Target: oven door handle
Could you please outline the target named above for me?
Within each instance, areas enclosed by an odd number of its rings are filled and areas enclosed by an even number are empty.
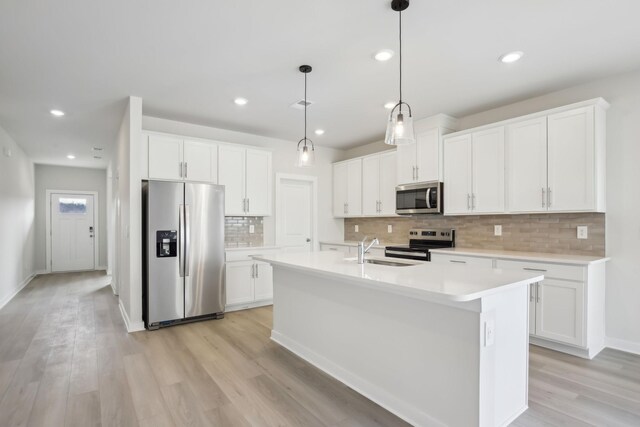
[[[402,251],[386,250],[385,253],[386,256],[392,256],[396,255],[407,256],[422,256],[427,257],[427,252],[406,251]]]
[[[426,199],[427,207],[428,209],[432,209],[432,207],[430,201],[430,197],[432,189],[433,188],[428,188],[426,192]]]

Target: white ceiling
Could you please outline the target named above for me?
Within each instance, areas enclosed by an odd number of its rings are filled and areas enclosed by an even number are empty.
[[[4,127],[36,162],[104,167],[107,162],[92,159],[91,146],[104,146],[106,156],[110,155],[128,94],[143,97],[144,114],[298,141],[303,136],[302,112],[288,106],[303,97],[303,78],[296,68],[303,63],[315,67],[309,78],[309,99],[316,103],[309,109],[310,129],[325,128],[325,136],[310,135],[318,145],[346,148],[382,138],[387,114],[381,105],[397,98],[397,55],[386,64],[372,60],[373,54],[382,47],[397,51],[397,13],[390,10],[390,0],[288,0],[284,1],[154,0],[3,0],[0,4],[0,126]],[[404,15],[404,93],[417,119],[439,113],[461,116],[593,79],[640,68],[640,3],[636,0],[413,0]],[[497,61],[498,56],[510,50],[524,50],[524,59],[508,66]],[[47,112],[54,107],[68,112],[64,118],[56,119]],[[242,108],[231,102],[239,95],[250,101]],[[73,162],[64,158],[70,151],[79,157]]]

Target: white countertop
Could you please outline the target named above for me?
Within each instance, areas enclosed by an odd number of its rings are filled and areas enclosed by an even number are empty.
[[[280,247],[276,246],[249,246],[247,247],[225,247],[225,252],[234,251],[244,251],[267,250],[280,249]]]
[[[564,254],[541,253],[537,252],[509,251],[490,249],[468,248],[458,248],[432,249],[429,251],[432,253],[436,253],[452,255],[470,256],[490,258],[495,258],[521,260],[526,260],[549,263],[568,264],[583,265],[594,264],[608,261],[611,258],[605,257],[598,257]]]
[[[332,241],[328,241],[324,240],[326,241],[322,241],[318,242],[322,245],[323,244],[331,245],[344,246],[350,246],[357,247],[359,241],[338,241],[340,240]],[[393,244],[380,244],[378,245],[374,245],[373,248],[385,249],[386,245],[387,246],[395,245]],[[366,242],[370,243],[370,239]]]
[[[304,253],[287,253],[259,256],[253,258],[276,265],[323,276],[333,279],[344,279],[382,290],[414,298],[436,301],[446,301],[461,302],[474,300],[512,288],[543,280],[544,276],[536,273],[513,270],[505,270],[465,265],[442,264],[404,261],[414,265],[398,267],[369,264],[358,265],[356,258],[345,258],[344,254],[333,251]],[[402,262],[402,260],[390,258],[367,257],[371,259],[379,259],[387,261]]]

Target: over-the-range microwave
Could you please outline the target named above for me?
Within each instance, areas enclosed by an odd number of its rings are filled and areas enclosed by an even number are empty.
[[[442,182],[436,181],[431,181],[412,184],[401,185],[396,187],[396,213],[400,215],[429,214],[443,214],[443,199],[442,194],[443,186]]]

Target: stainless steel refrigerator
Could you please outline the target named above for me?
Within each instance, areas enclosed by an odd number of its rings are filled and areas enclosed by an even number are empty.
[[[183,183],[156,181],[142,181],[143,226],[143,317],[147,330],[202,319],[220,318],[224,316],[225,301],[224,260],[224,186],[199,183]]]

